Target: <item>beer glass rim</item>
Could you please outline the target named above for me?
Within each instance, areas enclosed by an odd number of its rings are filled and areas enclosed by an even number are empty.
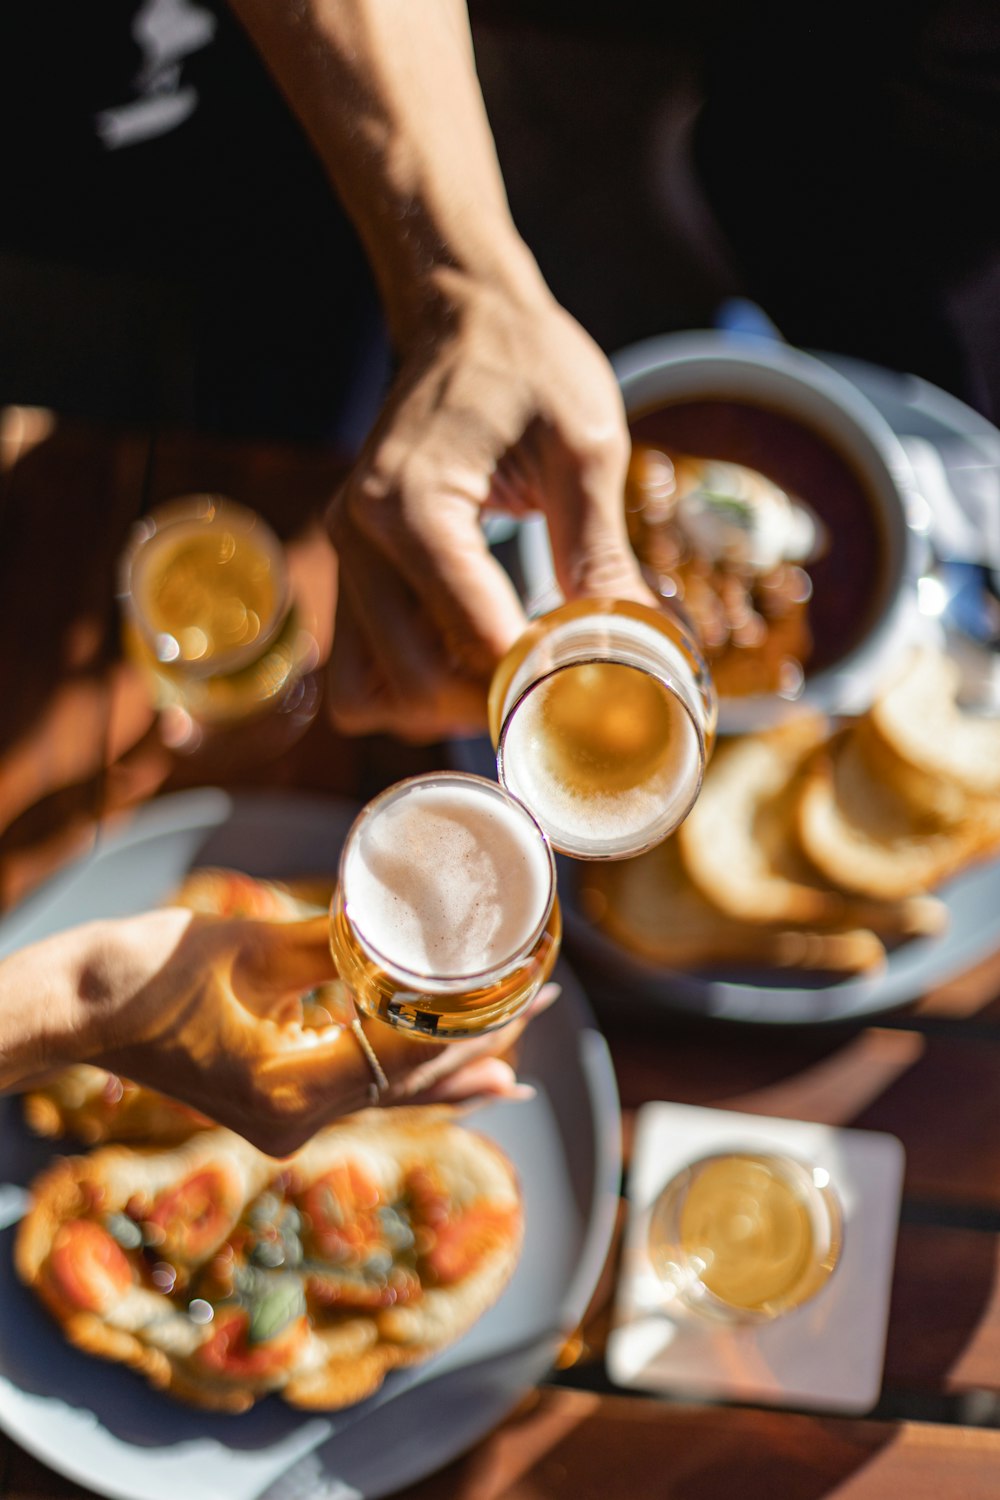
[[[466,990],[473,984],[486,985],[505,975],[528,959],[547,926],[557,898],[557,872],[551,840],[529,807],[502,785],[478,774],[454,770],[443,770],[412,775],[394,783],[379,793],[362,808],[347,833],[340,854],[337,886],[332,905],[340,903],[352,931],[369,957],[383,967],[389,976],[402,982],[414,982],[430,992],[444,994]],[[484,970],[471,970],[460,975],[438,976],[430,972],[409,968],[390,958],[370,940],[351,911],[346,879],[347,863],[352,846],[363,829],[382,808],[419,786],[439,785],[445,783],[455,783],[476,788],[500,800],[528,820],[545,851],[548,874],[548,889],[541,916],[524,942],[501,961]]]
[[[137,596],[136,586],[150,545],[174,527],[200,523],[208,526],[227,521],[240,533],[253,534],[271,563],[276,588],[274,605],[270,616],[254,640],[209,657],[206,661],[185,661],[179,664],[193,677],[208,677],[231,673],[258,660],[276,639],[287,618],[291,602],[291,589],[283,546],[270,524],[255,510],[222,494],[199,492],[169,499],[135,521],[119,563],[117,592],[119,600],[158,661],[164,660],[157,645],[159,632],[153,630]]]

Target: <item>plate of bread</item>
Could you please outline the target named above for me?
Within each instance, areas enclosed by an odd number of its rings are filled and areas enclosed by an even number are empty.
[[[1000,722],[962,703],[960,675],[955,663],[937,649],[922,647],[908,652],[862,714],[833,720],[806,707],[773,726],[720,741],[694,811],[671,840],[631,860],[563,869],[569,945],[627,999],[743,1021],[797,1024],[848,1019],[901,1006],[986,957],[1000,944]]]
[[[617,1096],[608,1054],[571,972],[562,967],[563,996],[518,1039],[517,1065],[536,1097],[462,1110],[440,1105],[365,1110],[329,1125],[290,1158],[273,1159],[184,1106],[98,1068],[78,1065],[0,1103],[0,1426],[42,1461],[101,1494],[139,1499],[382,1495],[443,1465],[489,1430],[548,1369],[582,1317],[610,1245],[620,1173]],[[7,919],[0,931],[0,952],[97,913],[116,915],[167,900],[210,912],[280,921],[314,913],[327,903],[340,840],[356,810],[346,804],[295,796],[230,796],[210,790],[163,799],[102,841],[96,853]],[[337,981],[301,996],[303,1024],[329,1024],[349,1004]]]

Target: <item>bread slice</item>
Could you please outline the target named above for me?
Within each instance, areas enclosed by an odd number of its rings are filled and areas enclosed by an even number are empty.
[[[578,899],[582,910],[616,943],[642,960],[677,971],[694,971],[736,965],[760,969],[795,968],[851,974],[876,969],[885,959],[884,945],[872,930],[847,928],[818,930],[781,924],[746,923],[728,915],[706,900],[688,877],[675,836],[632,860],[590,864],[579,874]]]
[[[815,753],[803,773],[795,811],[799,842],[808,857],[827,880],[851,892],[885,902],[928,891],[954,875],[971,861],[1000,848],[1000,799],[977,799],[974,808],[958,821],[935,820],[914,807],[910,787],[882,774],[866,754],[865,737],[848,728]]]
[[[710,767],[698,802],[677,835],[681,860],[690,879],[706,901],[728,917],[750,924],[817,926],[843,929],[870,928],[888,937],[940,932],[947,921],[944,905],[930,897],[905,894],[898,899],[867,899],[848,894],[827,881],[804,856],[795,827],[799,776],[806,761],[829,737],[826,719],[812,714],[797,717],[770,730],[732,740],[721,748]]]
[[[957,702],[961,673],[956,663],[945,655],[927,648],[913,652],[898,676],[874,704],[869,715],[875,733],[903,764],[936,780],[976,796],[1000,796],[1000,717],[983,716],[963,710]]]

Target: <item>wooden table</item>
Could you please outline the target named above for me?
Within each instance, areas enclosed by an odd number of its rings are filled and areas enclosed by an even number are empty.
[[[866,1419],[636,1397],[612,1388],[601,1359],[616,1265],[613,1252],[579,1339],[567,1352],[567,1362],[471,1453],[405,1492],[407,1500],[553,1500],[624,1496],[647,1500],[923,1500],[994,1498],[1000,1486],[1000,956],[877,1024],[809,1030],[732,1030],[663,1017],[641,1024],[604,1015],[622,1099],[627,1154],[636,1109],[652,1098],[894,1132],[906,1146],[907,1165],[881,1402]],[[222,490],[256,507],[280,524],[324,650],[328,647],[336,565],[314,516],[343,468],[331,455],[209,444],[180,436],[94,431],[33,411],[7,409],[0,416],[0,902],[5,910],[67,859],[85,850],[108,814],[201,779],[199,765],[165,753],[156,736],[141,685],[120,659],[113,602],[114,562],[128,526],[143,505],[190,490]],[[302,739],[273,764],[239,767],[234,782],[366,795],[404,771],[435,763],[435,751],[415,752],[389,742],[340,741],[320,716]],[[87,1494],[0,1436],[0,1495],[22,1500]]]

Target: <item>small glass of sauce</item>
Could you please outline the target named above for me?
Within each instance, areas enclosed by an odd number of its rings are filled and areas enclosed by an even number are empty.
[[[651,1263],[669,1301],[677,1301],[692,1312],[729,1323],[766,1323],[812,1299],[828,1281],[838,1262],[843,1242],[843,1216],[827,1170],[781,1154],[737,1151],[709,1156],[689,1164],[668,1183],[654,1203],[649,1222],[648,1249]]]

